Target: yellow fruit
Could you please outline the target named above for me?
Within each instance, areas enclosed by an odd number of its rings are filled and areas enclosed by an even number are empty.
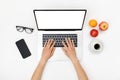
[[[89,21],[89,25],[92,27],[96,27],[97,25],[97,21],[94,19],[93,19]]]

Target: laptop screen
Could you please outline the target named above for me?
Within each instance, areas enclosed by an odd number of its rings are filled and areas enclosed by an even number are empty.
[[[34,10],[34,12],[35,16],[38,29],[38,30],[43,29],[43,30],[46,29],[82,29],[83,27],[84,20],[85,18],[86,10]]]

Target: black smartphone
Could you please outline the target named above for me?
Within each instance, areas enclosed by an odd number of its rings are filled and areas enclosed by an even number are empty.
[[[18,41],[17,40],[16,44],[23,58],[24,59],[30,56],[31,54],[30,50],[29,50],[27,45],[24,39],[22,39]]]

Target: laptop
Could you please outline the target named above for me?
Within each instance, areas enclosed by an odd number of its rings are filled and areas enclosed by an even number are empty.
[[[56,49],[53,56],[48,60],[51,61],[68,61],[69,59],[64,53],[62,50],[63,45],[62,45],[61,41],[64,41],[65,39],[65,38],[69,37],[70,39],[74,41],[76,52],[77,57],[80,61],[82,58],[82,49],[83,43],[82,45],[83,38],[83,34],[82,32],[86,14],[87,10],[85,9],[38,9],[34,10],[33,9],[34,14],[37,27],[38,31],[38,61],[41,58],[43,47],[46,40],[50,39],[54,39],[56,43],[55,45]]]

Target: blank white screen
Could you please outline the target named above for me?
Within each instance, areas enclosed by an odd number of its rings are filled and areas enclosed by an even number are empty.
[[[36,19],[37,19],[38,29],[81,29],[82,27],[83,21],[84,19],[85,11],[35,11]]]

